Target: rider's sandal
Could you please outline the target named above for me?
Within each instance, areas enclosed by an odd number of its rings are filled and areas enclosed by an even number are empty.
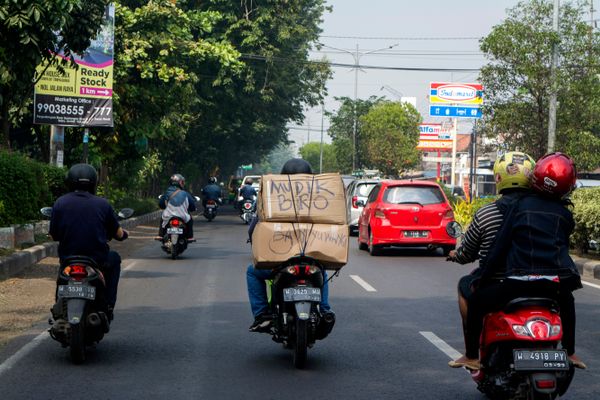
[[[587,365],[582,361],[575,355],[571,355],[570,357],[569,355],[569,360],[573,365],[575,368],[582,369],[587,369]]]
[[[458,359],[449,361],[448,364],[451,368],[463,368],[463,367],[467,369],[476,371],[480,369],[481,368],[479,360],[473,359],[469,359],[463,356]]]

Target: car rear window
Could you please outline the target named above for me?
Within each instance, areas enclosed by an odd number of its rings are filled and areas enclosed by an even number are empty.
[[[384,202],[392,204],[405,204],[416,203],[424,205],[444,203],[445,199],[441,191],[438,187],[422,186],[397,186],[393,187],[389,187],[384,194],[383,199]]]
[[[368,196],[372,189],[376,184],[377,183],[364,183],[366,184],[361,184],[357,185],[356,192],[356,196],[366,197]]]

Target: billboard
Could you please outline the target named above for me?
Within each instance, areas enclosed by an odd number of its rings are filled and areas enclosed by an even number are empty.
[[[113,127],[112,101],[114,34],[114,4],[109,4],[106,10],[101,28],[97,36],[92,40],[89,48],[82,55],[73,55],[77,68],[73,67],[69,64],[64,67],[64,74],[55,66],[42,65],[38,66],[37,71],[41,76],[34,88],[34,123],[65,126],[104,126]],[[65,58],[64,53],[60,52],[53,54],[57,58]]]
[[[417,149],[425,151],[430,150],[447,151],[452,149],[451,131],[449,130],[447,125],[443,125],[440,123],[423,123],[419,125],[420,135]]]
[[[429,96],[431,104],[458,104],[479,106],[483,104],[483,85],[476,83],[457,83],[435,82],[430,82],[430,92]]]

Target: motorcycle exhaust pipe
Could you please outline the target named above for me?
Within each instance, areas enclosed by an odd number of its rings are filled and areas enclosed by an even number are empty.
[[[97,313],[90,313],[87,318],[87,322],[90,326],[95,327],[99,327],[102,323],[102,321],[100,317]]]

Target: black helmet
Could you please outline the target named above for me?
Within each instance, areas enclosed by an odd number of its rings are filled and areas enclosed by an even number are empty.
[[[170,178],[170,185],[177,186],[182,189],[184,188],[185,182],[185,178],[180,174],[173,174]]]
[[[215,177],[210,177],[209,179],[209,183],[212,184],[216,184],[217,182],[217,178]]]
[[[88,164],[80,163],[72,166],[67,173],[66,180],[67,185],[71,191],[87,191],[92,194],[95,194],[98,178],[95,168]]]
[[[287,161],[283,166],[281,170],[281,174],[313,174],[312,168],[309,162],[303,159],[298,158],[294,158]]]

